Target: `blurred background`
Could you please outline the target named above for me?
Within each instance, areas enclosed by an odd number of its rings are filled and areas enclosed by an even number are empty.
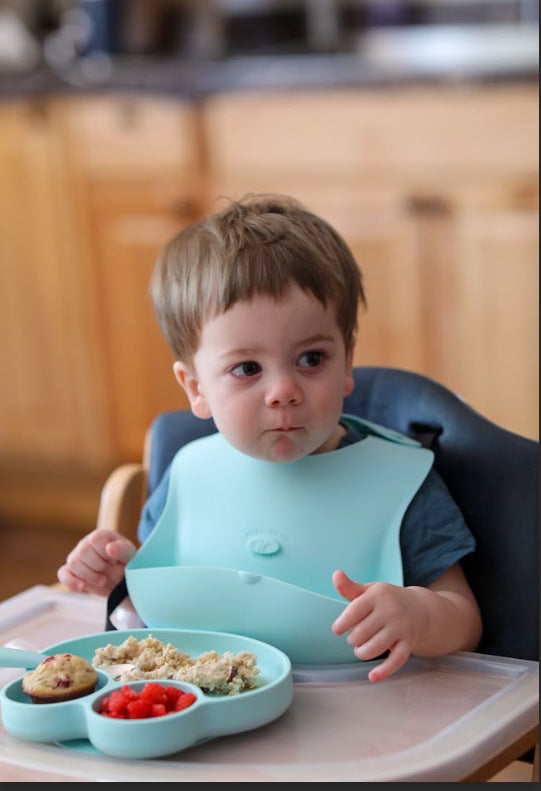
[[[187,406],[171,372],[172,358],[156,326],[146,289],[155,258],[166,239],[188,223],[220,207],[219,197],[268,190],[290,193],[334,224],[349,243],[365,276],[369,308],[361,317],[356,362],[412,369],[441,381],[490,419],[515,432],[538,439],[538,24],[538,2],[445,2],[214,0],[18,0],[0,3],[0,449],[0,595],[2,599],[34,584],[55,582],[55,571],[76,541],[95,526],[101,489],[108,474],[119,464],[140,459],[146,429],[157,412]]]

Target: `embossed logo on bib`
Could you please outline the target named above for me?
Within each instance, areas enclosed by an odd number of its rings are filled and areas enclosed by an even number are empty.
[[[273,536],[257,536],[249,539],[247,543],[248,549],[253,553],[259,555],[273,555],[280,551],[281,545]]]

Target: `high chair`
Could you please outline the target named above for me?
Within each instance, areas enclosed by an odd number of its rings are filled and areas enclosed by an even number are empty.
[[[489,421],[447,388],[425,376],[404,370],[381,367],[358,367],[354,370],[355,390],[344,402],[344,411],[416,438],[434,451],[436,468],[456,501],[477,541],[477,551],[463,560],[463,568],[481,609],[484,629],[478,653],[539,661],[538,604],[539,498],[539,443],[510,432]],[[213,420],[199,420],[188,411],[179,410],[163,413],[155,418],[147,434],[142,463],[122,465],[111,474],[103,487],[97,527],[114,529],[135,540],[140,511],[145,499],[153,490],[178,449],[185,443],[216,430]]]

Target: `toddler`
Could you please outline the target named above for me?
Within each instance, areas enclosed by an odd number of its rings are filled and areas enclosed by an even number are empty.
[[[345,242],[331,226],[290,197],[275,195],[257,195],[230,202],[223,210],[184,229],[167,244],[157,262],[151,285],[156,314],[164,335],[175,354],[174,375],[188,397],[192,413],[199,418],[213,418],[219,432],[231,448],[249,457],[285,466],[312,455],[329,454],[336,460],[346,448],[362,447],[371,430],[342,414],[344,398],[354,390],[352,370],[359,307],[366,304],[361,272]],[[457,650],[475,650],[482,628],[478,606],[461,568],[461,559],[475,548],[474,539],[437,471],[429,469],[414,486],[402,515],[396,553],[402,574],[384,579],[359,579],[361,568],[353,561],[372,527],[362,523],[348,535],[348,547],[341,563],[328,573],[328,583],[345,600],[344,609],[332,625],[334,634],[343,636],[360,660],[383,659],[368,674],[371,681],[380,681],[398,670],[412,654],[437,657]],[[132,542],[114,532],[103,528],[81,539],[58,572],[58,579],[70,589],[108,595],[123,578],[125,566],[137,551]],[[139,527],[139,539],[144,543],[162,515],[171,481],[171,466],[145,505]],[[374,499],[385,500],[389,483],[383,474]],[[351,491],[355,497],[355,472],[352,468]],[[212,468],[210,464],[208,487],[212,491]]]

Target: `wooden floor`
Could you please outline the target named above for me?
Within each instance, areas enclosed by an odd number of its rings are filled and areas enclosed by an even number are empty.
[[[86,532],[64,527],[44,527],[19,526],[11,527],[0,524],[0,602],[36,584],[51,584],[57,582],[56,571],[63,563],[68,553]]]

